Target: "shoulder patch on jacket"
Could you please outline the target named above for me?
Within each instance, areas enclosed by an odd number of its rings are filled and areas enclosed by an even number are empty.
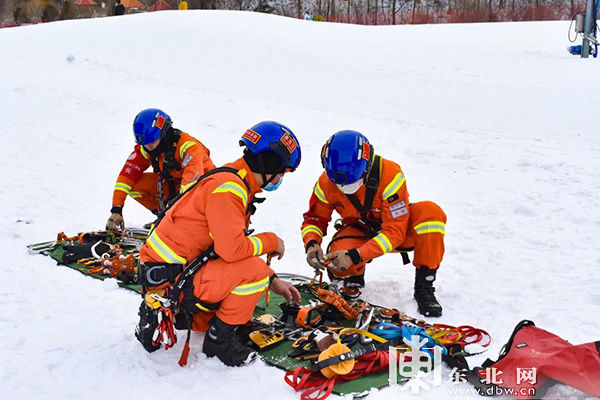
[[[389,208],[393,218],[397,218],[403,215],[409,214],[408,213],[408,208],[404,200],[390,206]]]
[[[190,153],[186,154],[182,162],[182,166],[185,167],[186,167],[193,158],[193,157]]]

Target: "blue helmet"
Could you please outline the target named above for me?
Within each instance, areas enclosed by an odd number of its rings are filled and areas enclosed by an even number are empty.
[[[336,184],[345,185],[353,183],[363,177],[369,170],[373,161],[374,155],[373,148],[366,137],[357,131],[349,130],[343,130],[332,135],[322,148],[321,155],[322,164],[329,179]]]
[[[133,124],[133,128],[136,144],[143,145],[149,144],[165,136],[166,133],[172,125],[172,120],[165,112],[159,109],[152,108],[141,111],[135,118]]]
[[[245,132],[240,141],[240,146],[246,146],[245,157],[244,157],[253,171],[265,174],[271,174],[294,171],[298,166],[301,160],[301,150],[299,142],[293,132],[285,126],[279,123],[272,121],[263,121],[253,126]]]

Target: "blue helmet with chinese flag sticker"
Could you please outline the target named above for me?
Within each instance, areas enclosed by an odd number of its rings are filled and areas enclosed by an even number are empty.
[[[134,137],[137,144],[142,145],[146,145],[152,143],[165,136],[172,124],[171,118],[162,110],[154,108],[150,108],[141,111],[135,118],[133,124]]]
[[[351,130],[342,130],[331,136],[322,148],[321,156],[322,164],[329,179],[336,184],[345,185],[351,184],[357,181],[366,175],[372,164],[374,157],[373,147],[369,142],[367,138],[359,132]]]
[[[240,146],[245,146],[244,158],[247,162],[253,171],[263,174],[275,174],[285,172],[292,172],[297,168],[301,160],[301,151],[299,142],[293,132],[288,128],[282,124],[272,121],[263,121],[249,128],[243,135],[240,141]]]

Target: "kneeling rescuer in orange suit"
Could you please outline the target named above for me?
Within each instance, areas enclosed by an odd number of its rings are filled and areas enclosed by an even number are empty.
[[[444,242],[446,215],[437,204],[427,201],[410,204],[404,175],[399,165],[374,154],[373,148],[365,136],[356,131],[346,130],[335,133],[322,148],[321,159],[325,171],[320,177],[311,195],[309,209],[304,215],[304,221],[301,228],[307,255],[307,262],[314,267],[319,267],[327,258],[334,261],[327,266],[331,280],[344,281],[344,286],[363,286],[366,263],[389,252],[414,250],[414,264],[416,268],[414,295],[421,315],[439,317],[443,309],[435,297],[433,284],[444,253]],[[337,231],[329,245],[327,256],[323,255],[321,245],[334,209],[341,217],[341,221],[335,225]]]
[[[266,254],[284,256],[284,241],[274,233],[266,232],[250,235],[248,227],[255,195],[263,190],[270,191],[277,189],[282,182],[285,173],[294,171],[299,165],[301,158],[300,146],[294,134],[284,125],[266,120],[245,131],[240,142],[245,148],[243,157],[205,175],[196,185],[192,187],[169,209],[149,236],[140,251],[141,259],[145,266],[168,265],[175,268],[177,274],[209,248],[213,247],[216,256],[204,264],[193,277],[192,285],[183,289],[183,303],[191,301],[196,308],[191,325],[193,330],[208,331],[204,339],[203,351],[208,357],[216,356],[226,365],[239,366],[251,361],[256,353],[240,341],[236,327],[248,322],[258,301],[265,291],[271,290],[289,300],[300,301],[300,294],[292,285],[279,279],[275,273],[259,256]],[[136,336],[148,351],[153,351],[151,339],[153,332],[144,332],[143,312],[140,308],[142,320],[136,329]]]

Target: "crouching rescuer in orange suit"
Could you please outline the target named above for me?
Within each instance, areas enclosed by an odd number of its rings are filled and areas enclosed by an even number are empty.
[[[402,252],[404,263],[410,263],[406,251],[414,250],[414,264],[416,268],[414,295],[421,314],[434,317],[441,316],[442,308],[435,296],[433,284],[444,253],[444,240],[446,215],[437,204],[427,201],[410,204],[405,178],[399,165],[374,154],[373,148],[365,136],[356,131],[346,130],[335,133],[322,148],[321,158],[325,171],[320,177],[311,196],[309,210],[303,215],[302,234],[307,254],[307,263],[316,268],[322,268],[326,263],[329,276],[333,281],[343,281],[344,286],[364,286],[365,265],[375,258],[391,252]],[[321,245],[334,209],[342,218],[335,225],[336,232],[327,249],[328,254],[324,255]]]
[[[133,123],[133,128],[136,144],[134,151],[130,154],[117,179],[113,193],[111,213],[106,225],[107,229],[115,230],[124,229],[123,208],[125,200],[128,195],[155,214],[164,211],[166,203],[179,193],[184,191],[194,183],[203,174],[215,168],[210,158],[210,152],[202,143],[190,135],[172,127],[172,120],[164,111],[157,109],[144,109],[136,116]],[[154,172],[145,172],[151,165]]]
[[[276,122],[264,121],[246,131],[239,144],[246,147],[242,158],[206,174],[192,187],[178,198],[155,227],[141,249],[140,279],[146,299],[140,307],[140,322],[136,328],[136,337],[150,353],[161,346],[162,324],[166,319],[157,320],[156,310],[172,301],[175,317],[184,317],[191,330],[208,331],[204,338],[203,351],[209,357],[216,356],[226,365],[239,366],[249,362],[257,354],[246,344],[237,328],[251,320],[255,307],[261,296],[270,290],[298,303],[301,295],[292,285],[281,280],[260,256],[267,254],[283,257],[285,248],[283,240],[274,233],[268,232],[253,234],[248,229],[255,202],[263,202],[254,196],[263,190],[270,191],[277,189],[283,180],[285,173],[294,171],[300,163],[301,153],[299,143],[290,129]],[[154,299],[161,300],[162,306],[155,304]]]

